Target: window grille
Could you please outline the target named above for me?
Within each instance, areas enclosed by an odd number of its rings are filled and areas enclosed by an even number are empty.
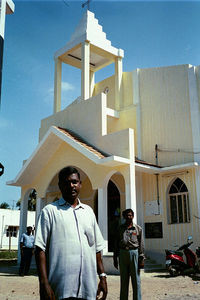
[[[189,199],[189,195],[188,190],[184,182],[179,178],[177,178],[172,184],[170,188],[168,197],[169,205],[169,214],[170,220],[169,220],[171,224],[180,223],[186,223],[190,222],[190,218]]]
[[[8,226],[7,230],[6,231],[6,236],[9,237],[9,236],[13,237],[17,237],[18,232],[19,228],[19,226]]]

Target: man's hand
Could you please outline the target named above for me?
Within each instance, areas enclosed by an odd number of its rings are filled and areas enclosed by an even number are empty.
[[[144,257],[142,256],[140,256],[138,260],[138,268],[140,269],[144,269]]]
[[[113,259],[113,264],[116,269],[118,269],[118,260],[117,256],[114,256]]]
[[[144,269],[144,260],[141,260],[138,265],[139,269]]]
[[[40,300],[56,300],[55,295],[48,281],[47,271],[46,264],[46,254],[42,249],[37,246],[36,247],[35,255],[38,272],[40,285]]]
[[[48,282],[44,284],[40,283],[40,300],[56,300],[55,295],[49,283]]]
[[[107,285],[106,276],[100,276],[100,281],[98,287],[96,299],[102,300],[106,299],[108,291],[107,289]],[[97,271],[99,275],[101,274],[107,275],[105,274],[104,273],[104,269],[101,254],[101,252],[97,252],[96,255],[97,267]]]
[[[102,300],[106,299],[108,291],[107,288],[107,284],[106,277],[101,277],[101,278],[98,285],[97,295],[96,299],[101,300]]]

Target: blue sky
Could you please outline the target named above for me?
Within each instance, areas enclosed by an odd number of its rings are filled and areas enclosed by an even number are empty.
[[[3,74],[2,93],[0,117],[0,135],[1,139],[0,152],[0,161],[5,167],[5,173],[0,179],[0,203],[6,201],[12,206],[20,197],[20,188],[6,186],[6,181],[14,179],[21,168],[23,160],[27,159],[37,146],[40,120],[52,114],[53,110],[54,65],[53,56],[56,51],[67,43],[71,35],[82,16],[85,10],[81,8],[81,4],[86,1],[27,1],[15,1],[15,3],[15,14],[6,16]],[[95,14],[111,42],[113,46],[124,49],[125,53],[123,64],[124,71],[130,71],[136,68],[146,68],[182,64],[200,65],[200,41],[199,37],[200,27],[200,1],[194,1],[137,1],[98,1],[92,0],[90,8]],[[62,107],[66,107],[71,102],[80,95],[80,70],[64,65],[62,76],[63,83],[62,100]],[[115,68],[111,66],[96,73],[96,82],[113,74]]]

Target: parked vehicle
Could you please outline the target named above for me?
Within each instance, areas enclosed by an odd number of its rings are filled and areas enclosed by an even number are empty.
[[[200,274],[200,247],[198,247],[196,248],[197,262],[197,266]]]
[[[193,236],[189,236],[186,244],[183,245],[176,250],[175,251],[166,249],[165,251],[166,253],[166,267],[169,272],[171,276],[184,275],[195,274],[200,272],[200,247],[196,248],[196,253],[189,248],[193,244],[192,237]],[[185,256],[185,261],[184,258],[184,254]]]

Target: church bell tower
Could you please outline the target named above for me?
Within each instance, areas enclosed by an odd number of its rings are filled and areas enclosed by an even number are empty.
[[[71,37],[70,41],[62,48],[57,51],[54,56],[55,62],[54,96],[54,113],[55,113],[61,110],[61,99],[62,65],[64,63],[75,67],[81,69],[81,100],[85,100],[92,97],[95,83],[95,72],[114,62],[115,64],[115,109],[119,109],[121,100],[120,94],[122,78],[122,60],[124,56],[124,52],[122,49],[118,49],[112,46],[110,41],[106,38],[106,34],[104,33],[101,25],[99,25],[98,21],[95,17],[95,14],[88,10],[84,13],[83,17]]]

